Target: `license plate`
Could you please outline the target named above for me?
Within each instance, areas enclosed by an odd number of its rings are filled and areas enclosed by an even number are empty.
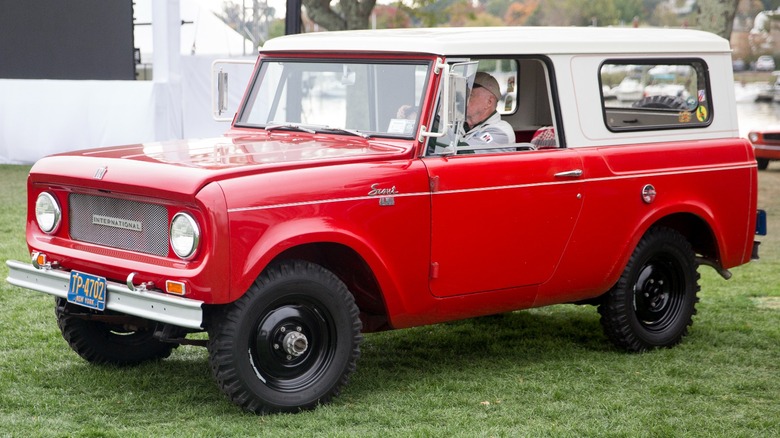
[[[69,287],[67,299],[69,302],[89,308],[101,311],[105,310],[105,306],[107,293],[107,283],[105,278],[71,270]]]

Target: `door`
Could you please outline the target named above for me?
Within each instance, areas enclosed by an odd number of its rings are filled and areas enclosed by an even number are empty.
[[[541,284],[552,276],[567,245],[580,212],[583,200],[582,163],[577,153],[568,149],[556,149],[485,155],[468,155],[424,158],[431,181],[432,234],[431,239],[431,292],[438,298]]]

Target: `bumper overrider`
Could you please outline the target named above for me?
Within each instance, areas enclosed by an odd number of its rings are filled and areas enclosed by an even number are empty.
[[[106,309],[125,314],[182,327],[201,330],[203,321],[202,301],[179,297],[149,290],[132,290],[123,284],[107,281]],[[70,280],[70,272],[51,268],[37,268],[30,264],[12,260],[6,262],[9,269],[7,280],[10,284],[67,299]]]

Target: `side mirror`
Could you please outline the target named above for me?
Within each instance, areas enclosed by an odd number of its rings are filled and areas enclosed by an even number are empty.
[[[218,59],[212,62],[211,71],[211,86],[212,116],[214,120],[231,122],[238,106],[236,95],[231,100],[228,88],[228,70],[230,70],[234,78],[234,83],[241,85],[245,81],[249,81],[249,70],[244,67],[230,67],[238,64],[251,65],[255,65],[255,60],[245,59]]]
[[[422,142],[427,137],[441,138],[446,135],[451,124],[450,117],[453,108],[451,102],[451,90],[452,86],[451,79],[453,77],[449,65],[439,58],[435,67],[436,71],[441,71],[442,79],[442,89],[439,98],[438,104],[440,116],[437,122],[438,126],[427,127],[423,126],[419,134],[418,140]]]
[[[218,116],[220,116],[227,111],[228,101],[228,73],[220,69],[217,75],[217,92],[218,94],[217,99],[216,112]]]
[[[419,141],[423,141],[425,137],[431,137],[440,138],[456,132],[455,128],[465,121],[469,86],[473,79],[477,69],[478,61],[468,61],[450,65],[442,62],[435,67],[441,68],[443,84],[439,102],[439,115],[438,126],[429,131],[425,129],[421,130],[419,136]]]
[[[468,90],[468,80],[464,76],[452,75],[449,78],[451,94],[452,97],[448,103],[448,118],[450,122],[456,124],[464,121],[466,116],[466,106]]]

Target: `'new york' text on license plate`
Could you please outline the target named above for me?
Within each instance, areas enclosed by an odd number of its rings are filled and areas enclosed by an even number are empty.
[[[67,299],[69,302],[100,311],[105,310],[107,290],[107,284],[105,278],[92,275],[76,271],[71,271],[69,287]]]

